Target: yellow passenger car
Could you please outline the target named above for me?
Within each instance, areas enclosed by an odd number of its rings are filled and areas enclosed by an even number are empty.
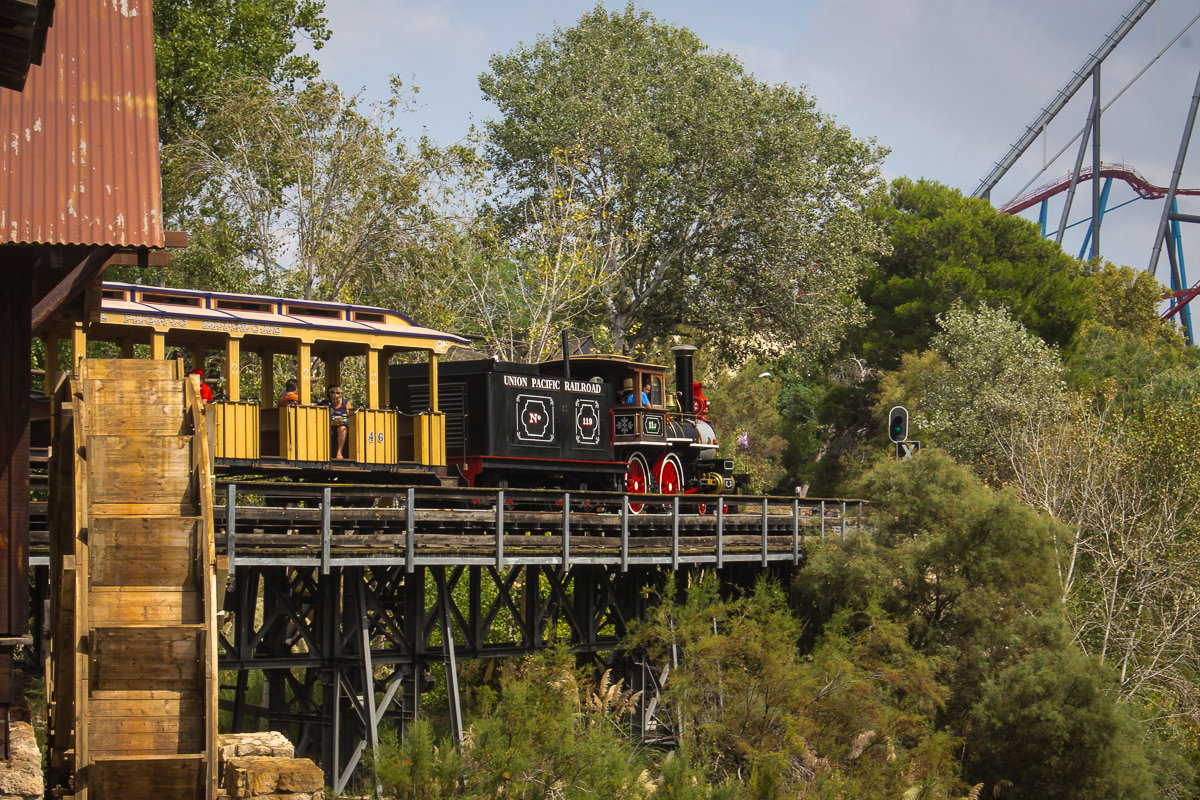
[[[185,355],[195,367],[220,363],[220,375],[208,374],[209,385],[216,384],[217,396],[208,409],[217,467],[309,469],[327,466],[331,461],[377,471],[412,469],[429,473],[445,472],[445,416],[439,409],[436,389],[427,407],[409,415],[390,409],[387,366],[399,354],[416,354],[427,362],[429,385],[437,387],[438,357],[469,342],[460,336],[417,326],[401,313],[383,308],[252,295],[165,288],[106,282],[87,304],[89,312],[69,330],[53,327],[46,337],[47,365],[59,364],[58,353],[69,338],[73,353],[82,354],[87,340],[111,341],[126,358],[145,352],[157,359]],[[345,358],[361,355],[366,370],[355,381],[364,395],[348,417],[345,461],[336,461],[337,437],[323,388],[314,385],[313,360],[323,363],[324,387],[342,384]],[[274,367],[278,356],[294,356],[297,403],[281,405],[278,400],[285,387],[276,385]],[[242,396],[243,366],[248,354],[253,354],[260,380],[257,398]],[[57,378],[49,368],[45,385],[53,386]]]

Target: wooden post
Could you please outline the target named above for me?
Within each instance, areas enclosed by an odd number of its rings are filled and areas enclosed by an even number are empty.
[[[368,348],[366,358],[367,408],[372,409],[380,408],[380,368],[379,364],[380,350],[375,348]]]
[[[438,381],[438,354],[430,352],[429,363],[429,391],[430,409],[435,414],[439,412]]]
[[[44,394],[49,398],[57,384],[59,372],[59,347],[60,339],[56,334],[50,333],[45,338],[45,357]]]
[[[72,374],[77,375],[82,359],[86,357],[87,330],[85,321],[80,320],[73,322],[71,337],[72,348],[71,365]]]
[[[0,574],[3,578],[0,588],[0,635],[6,639],[23,638],[28,632],[29,430],[31,378],[31,328],[33,268],[11,258],[0,272],[5,277],[0,324],[4,345],[0,350],[0,472]],[[20,693],[20,687],[7,680],[0,683],[0,722],[5,728],[1,744],[7,757],[7,711]],[[10,675],[14,642],[6,641],[0,647],[0,659],[4,660],[3,675]]]
[[[165,343],[165,332],[154,330],[151,337],[151,358],[154,360],[162,360],[166,358]]]
[[[240,400],[240,339],[231,337],[226,340],[225,347],[226,394],[229,401],[236,402]]]
[[[123,337],[119,342],[121,350],[122,358],[131,359],[135,357],[135,342],[131,339],[127,337]]]
[[[331,352],[326,354],[322,359],[325,371],[325,382],[324,386],[327,391],[329,387],[336,385],[341,385],[341,357]]]
[[[299,386],[299,397],[301,405],[312,405],[312,394],[311,345],[306,342],[298,342],[296,354],[297,364],[297,379]]]
[[[379,354],[379,369],[381,377],[380,399],[381,407],[385,408],[391,406],[390,389],[390,382],[388,374],[390,355],[389,351],[385,350],[381,350]]]
[[[206,359],[207,349],[205,345],[201,344],[195,344],[192,349],[191,358],[192,358],[191,369],[205,369],[206,365]]]

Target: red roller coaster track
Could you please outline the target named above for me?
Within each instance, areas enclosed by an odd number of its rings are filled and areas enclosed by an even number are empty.
[[[1102,163],[1100,167],[1100,176],[1106,178],[1115,178],[1124,181],[1143,199],[1163,199],[1169,189],[1151,184],[1134,167],[1123,164],[1106,164]],[[998,211],[1008,214],[1016,214],[1066,190],[1070,185],[1072,176],[1068,173],[1055,181],[1036,188],[1000,207]],[[1177,196],[1200,196],[1200,189],[1185,189],[1181,188],[1176,191]],[[1093,179],[1092,169],[1086,166],[1080,173],[1079,183]]]

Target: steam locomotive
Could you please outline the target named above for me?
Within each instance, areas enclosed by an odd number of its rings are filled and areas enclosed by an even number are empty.
[[[438,396],[447,420],[445,437],[448,462],[469,486],[508,487],[556,487],[660,494],[721,493],[734,491],[733,462],[721,457],[700,384],[693,381],[692,358],[695,347],[675,346],[676,382],[673,393],[666,384],[666,368],[617,356],[576,356],[535,364],[482,360],[443,363],[439,369]],[[421,365],[398,365],[390,368],[390,397],[401,411],[412,414],[429,407],[429,381]]]

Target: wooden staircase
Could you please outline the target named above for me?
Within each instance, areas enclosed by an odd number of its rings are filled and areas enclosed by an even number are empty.
[[[50,786],[61,786],[68,797],[99,800],[212,800],[216,791],[216,604],[210,457],[197,378],[185,378],[181,361],[83,360],[75,380],[62,384],[56,396],[48,515],[51,529],[52,633],[50,664]]]

